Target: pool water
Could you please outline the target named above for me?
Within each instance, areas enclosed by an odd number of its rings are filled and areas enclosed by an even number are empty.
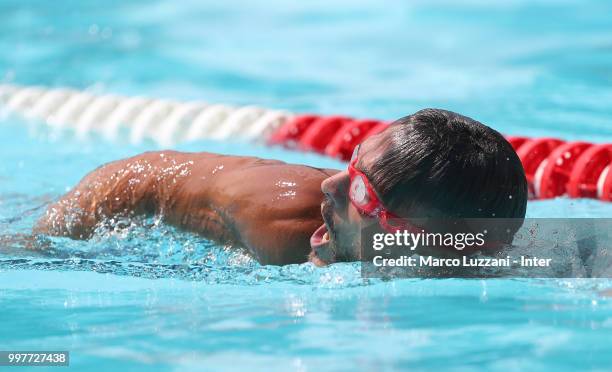
[[[0,350],[70,350],[72,368],[136,370],[359,370],[432,369],[541,370],[609,369],[612,362],[612,299],[601,296],[600,291],[612,287],[611,280],[515,280],[409,279],[385,281],[361,278],[359,264],[336,264],[322,270],[309,264],[280,267],[259,265],[247,256],[164,225],[154,218],[133,221],[126,227],[100,229],[89,242],[49,237],[52,254],[36,255],[24,250],[23,239],[48,203],[72,187],[83,175],[105,162],[158,148],[153,144],[108,143],[95,138],[85,141],[2,112],[0,128]],[[3,0],[0,9],[0,82],[74,87],[96,91],[265,106],[302,112],[335,113],[391,120],[428,106],[446,108],[474,117],[507,134],[540,135],[612,143],[612,22],[612,3],[599,1],[452,1],[383,2],[315,1],[291,4],[283,1],[242,2],[241,6],[209,1],[68,1]],[[199,142],[177,145],[178,150],[246,154],[326,167],[345,167],[342,163],[314,155],[237,143]],[[612,203],[562,198],[529,203],[528,217],[612,217]]]

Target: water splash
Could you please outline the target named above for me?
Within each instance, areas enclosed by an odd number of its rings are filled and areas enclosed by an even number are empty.
[[[279,266],[262,266],[243,250],[228,246],[221,246],[201,237],[166,225],[159,216],[150,218],[110,219],[99,224],[92,238],[87,241],[81,241],[60,237],[15,237],[12,241],[10,252],[0,253],[0,269],[80,271],[89,271],[155,279],[160,278],[174,278],[219,283],[250,285],[274,282],[291,282],[299,284],[314,284],[330,287],[345,287],[366,285],[372,281],[360,278],[360,264],[339,264],[326,269],[317,268],[310,264]]]

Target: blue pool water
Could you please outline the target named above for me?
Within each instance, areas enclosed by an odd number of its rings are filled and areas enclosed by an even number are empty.
[[[4,114],[0,125],[0,350],[48,349],[71,350],[72,368],[136,370],[349,370],[440,369],[450,365],[458,369],[515,370],[609,369],[612,364],[612,300],[598,293],[612,286],[611,280],[364,280],[357,264],[337,264],[321,270],[309,264],[262,267],[248,257],[161,224],[155,219],[136,221],[126,229],[99,231],[90,242],[50,239],[53,256],[32,256],[15,236],[28,233],[45,205],[69,189],[87,172],[105,162],[157,148],[153,144],[131,145],[90,140],[86,142]],[[545,135],[612,143],[612,3],[600,1],[448,1],[386,2],[312,1],[293,4],[283,1],[256,1],[235,5],[209,1],[146,1],[140,0],[74,1],[3,0],[0,6],[0,82],[86,88],[96,91],[259,105],[302,112],[341,113],[362,117],[392,119],[426,107],[443,107],[472,116],[507,134]],[[343,167],[342,163],[312,155],[234,143],[199,142],[177,146],[181,150],[255,155],[320,166]],[[529,203],[529,217],[612,217],[612,205],[595,201],[561,199]]]

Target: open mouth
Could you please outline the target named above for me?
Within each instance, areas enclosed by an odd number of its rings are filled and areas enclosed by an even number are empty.
[[[314,250],[328,244],[330,240],[330,235],[327,227],[325,223],[324,223],[314,232],[310,239],[311,248]]]
[[[333,262],[335,257],[331,245],[333,238],[333,220],[332,216],[333,212],[332,202],[328,199],[323,201],[321,208],[321,212],[324,222],[312,235],[310,239],[310,243],[313,255],[314,255],[319,259],[327,263]]]

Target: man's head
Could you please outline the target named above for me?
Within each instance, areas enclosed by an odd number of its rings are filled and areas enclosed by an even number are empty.
[[[527,201],[527,183],[522,165],[513,149],[500,133],[470,118],[448,111],[436,109],[426,109],[396,121],[382,132],[365,140],[358,150],[354,168],[364,175],[385,209],[400,217],[410,219],[447,218],[461,219],[472,218],[524,218]],[[321,185],[325,198],[321,207],[326,226],[313,234],[313,259],[325,262],[359,259],[360,229],[372,219],[349,200],[349,192],[351,177],[348,171],[343,171],[325,180]]]

